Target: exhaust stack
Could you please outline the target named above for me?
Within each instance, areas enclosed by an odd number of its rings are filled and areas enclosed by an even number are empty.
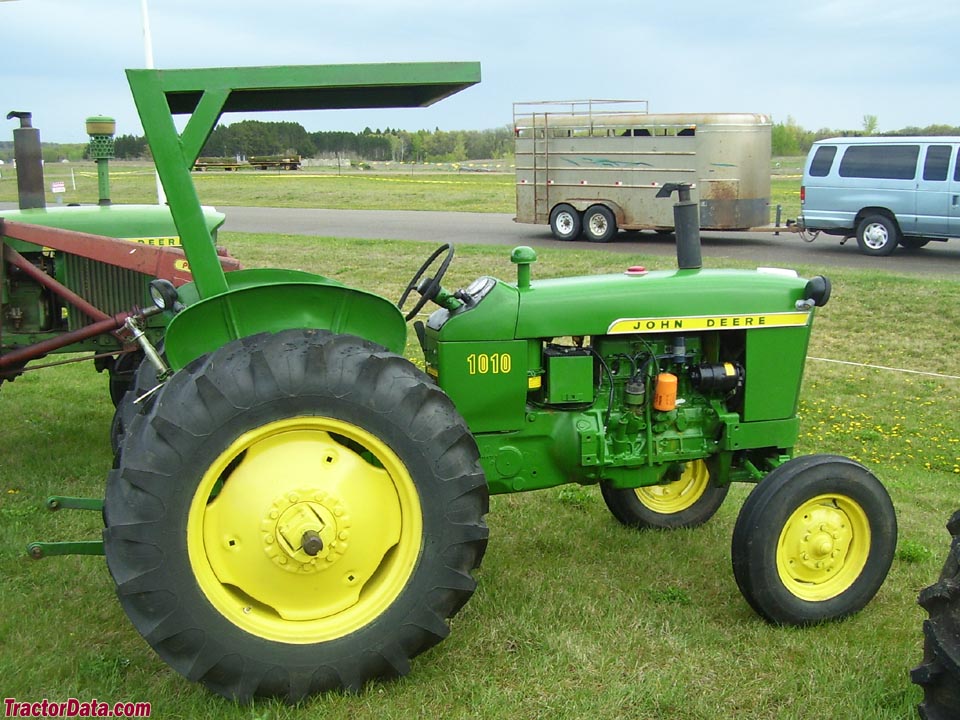
[[[20,127],[13,130],[14,142],[14,151],[17,170],[19,205],[21,210],[46,208],[42,156],[39,128],[32,127],[32,112],[12,111],[6,115],[7,119],[20,119]]]
[[[674,221],[677,246],[677,260],[679,269],[702,269],[702,264],[698,204],[690,199],[691,183],[666,183],[657,193],[657,198],[665,198],[670,196],[675,190],[678,194],[678,202],[674,204]]]

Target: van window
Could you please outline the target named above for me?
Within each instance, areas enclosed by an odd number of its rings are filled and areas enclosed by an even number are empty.
[[[814,177],[826,177],[829,173],[837,150],[836,146],[819,146],[811,163],[809,174]]]
[[[947,178],[948,168],[952,146],[944,145],[932,145],[928,147],[925,160],[923,174],[923,179],[933,181],[945,181]]]
[[[909,180],[915,178],[919,149],[919,145],[851,145],[846,150],[840,163],[839,172],[841,177]]]

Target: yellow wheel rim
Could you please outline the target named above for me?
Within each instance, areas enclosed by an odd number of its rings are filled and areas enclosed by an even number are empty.
[[[687,462],[680,478],[674,481],[652,486],[636,488],[635,492],[638,499],[644,506],[653,511],[662,514],[675,514],[687,509],[692,506],[699,500],[710,485],[710,478],[706,463],[702,460]]]
[[[368,624],[384,612],[405,587],[419,558],[423,529],[419,497],[407,469],[395,453],[374,435],[352,424],[325,417],[300,417],[271,422],[239,436],[205,471],[190,507],[187,522],[187,550],[196,581],[217,611],[246,632],[274,641],[303,644],[340,638]]]
[[[828,494],[815,497],[797,508],[788,519],[780,534],[776,556],[778,573],[786,588],[794,595],[803,600],[815,602],[828,600],[839,595],[853,585],[864,569],[868,560],[871,538],[869,521],[863,509],[857,502],[845,496]]]

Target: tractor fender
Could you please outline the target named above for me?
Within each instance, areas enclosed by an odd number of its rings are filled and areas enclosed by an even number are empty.
[[[265,332],[274,333],[289,329],[324,329],[340,334],[351,334],[374,342],[397,354],[404,352],[406,341],[406,324],[398,308],[390,301],[376,294],[346,286],[318,275],[297,271],[270,269],[250,269],[227,274],[229,288],[227,292],[203,299],[197,298],[195,285],[188,285],[181,289],[181,299],[187,306],[171,319],[166,331],[165,350],[169,364],[175,370],[233,340]]]

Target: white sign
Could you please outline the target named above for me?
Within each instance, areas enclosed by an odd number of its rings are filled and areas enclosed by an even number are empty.
[[[54,181],[51,185],[51,189],[52,193],[66,193],[65,186],[65,182],[61,181]]]

